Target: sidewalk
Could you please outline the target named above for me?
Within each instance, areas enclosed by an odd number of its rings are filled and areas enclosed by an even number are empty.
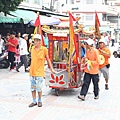
[[[120,120],[120,111],[119,113],[120,107],[120,79],[119,81],[120,75],[120,60],[119,58],[115,58],[112,56],[110,60],[111,64],[110,71],[109,90],[105,90],[104,87],[105,82],[102,76],[100,83],[100,93],[98,101],[94,99],[93,90],[93,85],[91,84],[89,91],[86,97],[86,101],[82,101],[77,98],[78,95],[81,88],[77,89],[73,89],[60,92],[60,96],[56,97],[54,90],[52,90],[48,87],[44,86],[43,89],[43,98],[42,96],[43,107],[39,108],[36,106],[32,108],[27,107],[32,101],[30,89],[29,74],[24,72],[21,68],[21,72],[17,73],[16,71],[11,72],[10,73],[8,69],[4,70],[0,69],[0,120]],[[111,52],[115,50],[116,48],[111,48]]]

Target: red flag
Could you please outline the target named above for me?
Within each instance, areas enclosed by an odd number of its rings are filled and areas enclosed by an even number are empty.
[[[39,14],[37,18],[35,21],[34,25],[35,27],[40,26],[40,19]]]
[[[99,40],[101,38],[100,29],[99,31],[100,23],[98,16],[96,11],[95,13],[95,36],[98,37]]]
[[[42,45],[45,46],[43,37],[41,24],[40,19],[40,15],[38,15],[37,20],[36,18],[34,26],[39,28],[38,33],[36,34],[40,34],[42,39]]]
[[[95,22],[97,22],[99,27],[100,27],[100,22],[96,11],[95,13]]]
[[[73,44],[74,43],[76,54],[76,58],[80,57],[79,56],[78,52],[78,48],[76,42],[74,31],[73,21],[77,21],[76,20],[72,15],[73,14],[69,13],[69,17],[70,31],[70,40],[71,42],[69,43]],[[70,48],[73,53],[73,46],[70,47],[72,48]],[[74,40],[74,41],[73,42],[73,40]]]

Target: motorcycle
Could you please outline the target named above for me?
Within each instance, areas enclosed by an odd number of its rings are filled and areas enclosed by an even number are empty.
[[[30,52],[27,56],[28,67],[29,65],[30,67],[31,61],[31,55]]]
[[[119,41],[119,43],[117,51],[119,55],[120,53],[120,43]]]
[[[0,57],[0,69],[5,69],[9,67],[10,66],[9,62],[7,58],[8,57],[8,53],[6,52],[5,52],[1,54]]]

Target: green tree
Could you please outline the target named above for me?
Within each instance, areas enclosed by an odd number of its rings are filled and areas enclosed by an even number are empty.
[[[0,0],[0,12],[3,12],[5,15],[11,11],[15,11],[19,5],[23,0]]]

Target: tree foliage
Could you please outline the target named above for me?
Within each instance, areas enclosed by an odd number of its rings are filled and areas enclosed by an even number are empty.
[[[4,12],[6,14],[10,12],[8,11],[15,11],[19,5],[23,0],[0,0],[0,12]]]

